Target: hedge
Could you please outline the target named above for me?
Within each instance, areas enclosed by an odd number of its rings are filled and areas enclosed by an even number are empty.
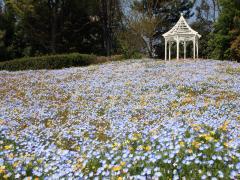
[[[98,60],[97,56],[93,55],[82,54],[76,53],[72,53],[70,54],[50,55],[45,56],[33,57],[27,57],[4,62],[0,62],[0,70],[16,71],[23,70],[30,70],[49,69],[58,69],[71,67],[80,66],[86,66],[92,64],[101,63]]]

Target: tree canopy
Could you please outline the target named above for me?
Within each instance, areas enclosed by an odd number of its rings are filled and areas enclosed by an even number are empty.
[[[27,56],[35,56],[47,54],[58,54],[75,52],[109,56],[113,54],[126,54],[130,56],[137,53],[141,53],[151,57],[158,57],[162,58],[164,55],[164,41],[161,35],[169,30],[177,21],[182,12],[185,18],[190,20],[192,27],[202,35],[199,54],[202,58],[209,58],[235,60],[240,60],[240,26],[240,4],[239,0],[136,0],[129,1],[121,0],[34,0],[4,0],[0,2],[0,61]]]

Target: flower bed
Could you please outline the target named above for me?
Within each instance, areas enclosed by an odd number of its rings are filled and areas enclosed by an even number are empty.
[[[208,60],[198,61],[174,61],[165,63],[161,61],[147,60],[131,60],[122,62],[114,62],[86,67],[57,70],[51,70],[12,72],[0,71],[0,178],[22,179],[27,177],[45,179],[71,178],[76,179],[102,178],[123,179],[206,179],[210,178],[221,179],[236,179],[240,177],[240,79],[238,71],[233,71],[229,74],[229,69],[236,69],[240,67],[237,63]]]

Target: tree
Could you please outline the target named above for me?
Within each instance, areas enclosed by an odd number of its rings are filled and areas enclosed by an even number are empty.
[[[155,14],[155,11],[158,6],[160,6],[160,3],[162,3],[165,1],[155,0],[150,0],[146,1],[134,1],[132,8],[133,12],[131,20],[130,18],[128,19],[129,23],[128,24],[132,31],[138,35],[141,39],[141,40],[145,45],[145,47],[148,53],[149,57],[153,57],[155,55],[154,52],[153,41],[154,43],[154,37],[157,32],[157,29],[161,23],[161,19]]]
[[[99,7],[98,0],[42,0],[37,1],[35,0],[6,0],[6,7],[15,13],[13,14],[17,20],[16,27],[17,32],[15,32],[18,46],[23,46],[23,52],[29,51],[28,55],[34,55],[50,53],[52,54],[56,53],[71,52],[75,51],[85,53],[95,53],[97,54],[102,52],[101,42],[103,37],[99,17]]]
[[[208,45],[212,48],[212,52],[211,54],[213,58],[218,59],[226,59],[239,60],[239,56],[237,48],[239,47],[239,42],[240,26],[239,28],[240,20],[239,22],[240,16],[240,2],[237,0],[221,0],[219,1],[221,10],[219,17],[214,26],[214,30],[212,34],[211,33],[212,37],[209,41]]]
[[[186,0],[173,0],[169,1],[165,0],[143,0],[139,1],[134,1],[133,6],[132,4],[132,9],[134,13],[129,19],[129,15],[126,19],[131,30],[138,34],[138,35],[144,43],[146,47],[144,47],[147,51],[149,56],[152,57],[156,55],[163,58],[164,41],[162,37],[162,34],[170,29],[178,20],[182,11],[187,19],[192,16],[191,9],[193,7],[195,0],[194,2]]]
[[[208,46],[208,42],[211,37],[211,35],[210,35],[213,29],[213,25],[216,20],[216,14],[218,14],[217,10],[216,12],[217,6],[217,1],[215,0],[210,0],[212,1],[206,0],[201,0],[199,4],[196,8],[195,14],[196,18],[196,21],[192,23],[192,27],[202,35],[202,37],[199,42],[199,56],[205,58],[209,58],[211,53],[211,49]]]
[[[16,51],[13,46],[15,30],[15,26],[16,20],[14,16],[14,13],[9,9],[1,4],[0,9],[0,61],[2,61],[6,60],[15,56]]]
[[[98,1],[99,5],[99,11],[100,21],[102,29],[103,41],[103,46],[106,52],[106,55],[109,56],[112,54],[113,44],[113,37],[114,33],[119,25],[119,23],[121,20],[121,14],[120,1],[118,0],[100,0]]]

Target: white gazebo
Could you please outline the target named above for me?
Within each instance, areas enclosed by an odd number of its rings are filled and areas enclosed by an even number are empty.
[[[201,35],[197,32],[192,29],[188,24],[183,16],[182,12],[179,20],[175,26],[169,31],[164,34],[163,35],[163,36],[165,40],[165,62],[167,59],[167,47],[169,47],[169,60],[171,60],[171,47],[174,42],[176,42],[177,46],[177,58],[175,59],[179,60],[179,44],[181,44],[181,42],[184,46],[184,59],[186,59],[186,43],[190,41],[193,42],[193,59],[196,59],[196,55],[198,59],[198,41],[201,37]]]

